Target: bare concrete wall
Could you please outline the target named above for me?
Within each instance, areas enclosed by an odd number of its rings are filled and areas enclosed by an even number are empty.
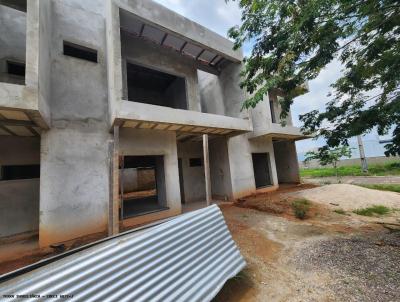
[[[185,202],[191,202],[205,200],[206,196],[205,187],[204,165],[192,167],[190,165],[190,158],[201,158],[203,161],[203,148],[201,142],[187,142],[185,143],[178,143],[178,157],[182,159],[182,165],[183,179],[185,198]]]
[[[279,183],[299,183],[300,181],[298,160],[297,159],[297,155],[295,143],[294,141],[280,141],[273,143],[275,158],[277,174]]]
[[[42,133],[41,153],[42,161],[41,167],[40,228],[40,244],[45,245],[66,240],[91,233],[105,231],[107,227],[107,219],[109,195],[109,171],[108,142],[110,138],[108,122],[107,81],[105,54],[106,49],[105,32],[105,23],[103,15],[90,9],[76,1],[52,1],[51,78],[51,100],[52,128]],[[98,63],[91,62],[63,55],[63,40],[98,50]],[[106,5],[101,1],[90,0],[91,6],[97,10]]]
[[[255,108],[250,109],[251,118],[254,130],[264,130],[269,128],[271,123],[272,123],[271,113],[270,109],[269,98],[268,96],[264,96],[263,101],[258,103]]]
[[[242,65],[235,63],[231,63],[223,69],[219,77],[221,84],[223,96],[223,101],[225,109],[225,115],[234,117],[249,118],[249,112],[246,110],[241,110],[243,103],[246,99],[246,95],[245,91],[240,88],[240,84],[241,80],[240,73],[242,69]]]
[[[49,124],[50,114],[50,109],[51,89],[50,84],[51,86],[51,60],[52,38],[52,30],[53,26],[52,19],[52,11],[51,0],[41,0],[39,4],[39,11],[38,15],[39,21],[39,55],[38,78],[38,106],[40,113],[46,120]]]
[[[25,63],[26,43],[26,13],[6,6],[0,5],[0,81],[5,82],[19,84],[24,84],[24,79],[18,76],[11,75],[7,74],[7,67],[6,60],[11,60]]]
[[[24,180],[20,180],[0,181],[0,237],[8,236],[26,232],[37,231],[39,227],[39,179],[26,179]]]
[[[229,161],[227,139],[225,138],[218,138],[216,139],[210,140],[209,145],[210,170],[211,184],[211,191],[213,196],[217,198],[228,199],[233,199],[232,190],[231,175]]]
[[[255,183],[252,162],[250,145],[246,136],[245,135],[241,135],[228,139],[228,149],[230,169],[231,175],[232,193],[232,197],[235,199],[249,194],[255,191]]]
[[[278,181],[275,162],[275,157],[271,139],[262,138],[256,139],[248,140],[247,135],[241,135],[229,139],[228,142],[229,162],[230,166],[233,197],[235,199],[252,193],[256,190],[252,157],[252,153],[268,153],[270,157],[271,169],[271,177],[274,188],[278,185]]]
[[[225,109],[223,99],[223,94],[221,84],[219,80],[218,81],[218,76],[208,73],[202,71],[198,71],[199,87],[201,104],[202,112],[223,115],[225,115]]]
[[[139,170],[135,168],[126,168],[121,172],[121,176],[123,179],[123,183],[124,193],[151,189],[155,187],[155,175],[154,170]]]

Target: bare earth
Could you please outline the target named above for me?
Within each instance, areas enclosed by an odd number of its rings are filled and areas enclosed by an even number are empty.
[[[247,269],[236,278],[229,281],[214,301],[400,301],[400,227],[390,224],[375,224],[387,220],[400,222],[399,212],[395,212],[386,217],[367,218],[353,214],[341,215],[334,212],[331,207],[318,202],[314,204],[307,219],[299,220],[294,217],[290,207],[290,202],[294,198],[290,191],[300,191],[306,195],[303,187],[254,196],[240,200],[237,204],[222,204],[221,208],[233,237],[248,264]]]
[[[294,197],[305,198],[313,202],[320,203],[330,207],[335,206],[343,209],[344,210],[353,210],[368,207],[374,205],[382,205],[391,208],[400,208],[400,194],[395,192],[381,191],[370,189],[349,184],[331,184],[308,190],[303,190],[298,192],[292,193]]]
[[[392,301],[400,301],[400,210],[381,217],[364,217],[348,212],[344,216],[333,211],[338,207],[330,203],[339,203],[342,208],[360,207],[360,202],[371,199],[374,204],[380,204],[390,199],[383,198],[387,192],[359,188],[366,191],[362,194],[351,190],[355,188],[328,186],[320,188],[310,185],[304,185],[283,187],[276,192],[260,194],[241,199],[234,203],[221,203],[220,206],[232,235],[248,264],[247,268],[235,278],[229,281],[214,301]],[[54,255],[55,251],[36,251],[30,254],[8,261],[1,261],[0,274],[7,272]],[[306,196],[314,200],[305,220],[300,220],[294,217],[290,203],[299,196]],[[70,249],[102,238],[105,234],[98,233],[66,244],[66,248]]]

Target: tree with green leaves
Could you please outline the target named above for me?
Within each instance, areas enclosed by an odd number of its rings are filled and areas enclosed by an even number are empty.
[[[338,173],[337,164],[341,158],[345,157],[350,158],[352,154],[351,147],[344,145],[334,148],[325,148],[321,150],[315,151],[310,151],[305,154],[305,158],[304,163],[306,164],[313,160],[317,160],[321,166],[331,165],[334,168],[336,177],[338,178]]]
[[[377,129],[379,135],[384,135],[393,129],[393,141],[386,146],[386,156],[400,154],[400,1],[392,0],[237,0],[242,11],[242,25],[229,29],[229,36],[235,40],[234,48],[239,48],[247,41],[254,43],[250,57],[245,58],[241,86],[252,96],[243,103],[243,108],[255,107],[258,102],[262,101],[264,95],[273,89],[279,89],[285,92],[285,96],[281,102],[282,109],[281,118],[286,118],[294,98],[306,92],[304,83],[317,77],[320,71],[335,58],[343,65],[342,76],[332,86],[332,93],[324,111],[314,110],[299,117],[303,124],[302,130],[307,134],[313,133],[318,137],[325,137],[327,145],[319,150],[324,153],[328,148],[348,144],[349,138]]]

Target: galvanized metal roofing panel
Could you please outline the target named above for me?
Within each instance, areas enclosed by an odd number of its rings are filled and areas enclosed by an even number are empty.
[[[42,297],[46,295],[62,294],[73,295],[67,301],[209,301],[216,295],[227,280],[233,277],[244,268],[245,263],[228,230],[221,212],[217,206],[213,205],[190,213],[185,214],[153,227],[114,238],[12,279],[0,284],[0,293],[5,294],[38,294]],[[6,301],[15,301],[19,300],[10,298]]]

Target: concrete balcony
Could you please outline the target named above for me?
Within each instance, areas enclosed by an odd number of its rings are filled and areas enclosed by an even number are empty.
[[[281,124],[273,123],[268,123],[267,127],[261,128],[257,128],[250,134],[249,138],[252,139],[263,137],[267,138],[280,139],[298,140],[310,138],[313,136],[303,134],[299,127],[289,126],[282,126]]]
[[[50,18],[50,1],[28,0],[30,1],[0,1],[0,13],[5,25],[1,30],[1,35],[5,42],[2,46],[0,58],[0,129],[2,135],[30,136],[37,135],[41,130],[49,127],[49,105],[48,107],[50,74],[49,56]]]
[[[248,119],[236,118],[220,115],[199,112],[179,109],[128,101],[122,101],[120,107],[117,111],[116,117],[113,123],[125,127],[129,127],[143,129],[164,130],[200,134],[223,135],[227,135],[231,136],[252,131],[251,123]]]

